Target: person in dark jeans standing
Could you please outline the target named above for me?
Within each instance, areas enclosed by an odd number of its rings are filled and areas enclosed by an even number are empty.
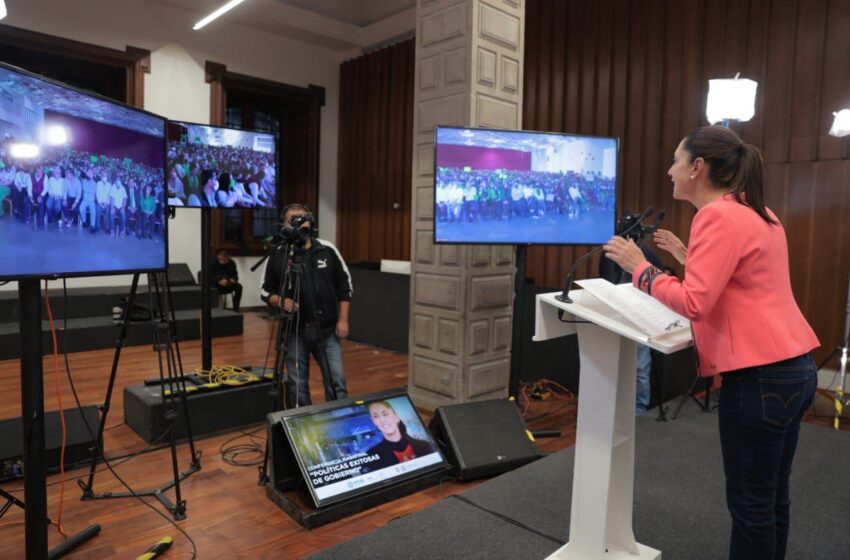
[[[286,349],[285,403],[288,409],[312,404],[308,383],[310,354],[315,357],[321,370],[326,401],[346,398],[348,393],[344,373],[340,341],[349,335],[349,308],[353,290],[350,273],[337,248],[329,242],[317,239],[312,232],[314,219],[304,204],[290,204],[284,210],[282,218],[286,228],[301,228],[306,231],[298,237],[305,241],[296,260],[303,263],[301,276],[297,285],[292,275],[286,275],[288,254],[285,245],[273,253],[267,264],[261,294],[261,298],[274,308],[282,308],[285,313],[292,314],[289,320],[293,321]]]
[[[228,252],[220,248],[216,253],[216,257],[210,269],[211,281],[212,285],[217,289],[220,294],[233,293],[233,311],[239,312],[243,287],[238,281],[238,271],[235,262],[230,258]]]
[[[786,554],[790,520],[790,477],[802,419],[816,392],[817,374],[811,353],[820,343],[796,303],[791,289],[789,253],[785,231],[778,217],[764,205],[764,167],[761,152],[728,128],[709,126],[693,130],[680,142],[668,173],[673,183],[673,197],[693,204],[698,209],[691,225],[688,248],[670,231],[658,230],[653,236],[658,247],[685,258],[685,279],[680,281],[650,264],[635,243],[615,236],[605,244],[606,255],[633,275],[633,284],[691,321],[701,376],[723,375],[719,406],[719,432],[726,482],[726,500],[732,520],[729,560],[783,560]]]

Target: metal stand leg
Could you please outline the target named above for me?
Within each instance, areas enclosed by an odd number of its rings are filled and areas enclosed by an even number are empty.
[[[201,469],[200,454],[195,451],[189,416],[186,387],[175,329],[173,308],[171,304],[170,288],[165,280],[154,274],[148,276],[148,297],[154,340],[154,346],[158,356],[159,374],[162,400],[169,427],[173,480],[151,490],[139,492],[131,492],[94,494],[93,489],[95,467],[98,456],[103,456],[103,432],[114,386],[120,350],[123,346],[138,285],[138,274],[135,274],[121,328],[121,333],[116,345],[116,353],[110,378],[97,439],[98,447],[94,457],[87,483],[78,482],[83,491],[82,500],[134,497],[154,497],[172,514],[175,520],[186,519],[186,501],[182,499],[180,482]],[[177,415],[175,408],[178,397],[181,401],[186,430],[192,456],[190,467],[181,473],[178,466],[176,425]],[[171,501],[164,492],[175,488],[175,502]],[[163,296],[160,285],[165,285],[168,293]]]
[[[677,419],[684,405],[689,398],[694,400],[703,412],[710,412],[710,393],[712,378],[710,377],[704,378],[708,380],[708,385],[705,391],[704,403],[697,399],[695,391],[697,385],[702,378],[698,373],[694,379],[688,391],[682,395],[673,414],[672,419],[673,420]]]

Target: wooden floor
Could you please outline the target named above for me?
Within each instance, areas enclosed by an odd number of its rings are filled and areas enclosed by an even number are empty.
[[[308,533],[264,496],[264,490],[257,485],[257,467],[233,467],[221,460],[220,445],[239,434],[239,430],[195,441],[202,454],[202,470],[182,483],[189,518],[179,524],[196,542],[199,558],[299,558],[370,531],[394,519],[436,503],[447,495],[467,489],[470,485],[452,481],[312,531]],[[67,533],[75,533],[96,522],[102,526],[102,533],[69,557],[77,559],[133,559],[165,535],[173,536],[175,543],[165,558],[191,558],[191,545],[172,525],[133,498],[80,502],[80,490],[71,478],[88,472],[80,469],[67,473],[62,521]],[[107,456],[117,456],[146,448],[146,443],[123,423],[123,387],[157,376],[156,355],[149,346],[123,348],[105,440]],[[407,385],[407,356],[344,340],[343,349],[350,395],[354,395]],[[213,363],[263,365],[272,324],[255,313],[245,312],[244,336],[214,339]],[[104,350],[70,354],[70,365],[82,405],[102,405],[114,350]],[[170,451],[164,449],[147,453],[117,467],[115,471],[137,491],[158,486],[171,478]],[[563,437],[541,441],[542,450],[551,451],[573,444],[575,437],[575,407],[554,402],[534,402],[527,416],[544,416],[531,422],[532,429],[563,429]],[[19,361],[0,361],[0,419],[20,416],[20,382]],[[23,511],[13,507],[0,521],[0,559],[23,558]],[[52,357],[45,361],[45,410],[58,410]],[[200,365],[200,343],[186,341],[180,345],[185,370],[189,372]],[[57,520],[60,497],[59,475],[48,477],[48,508],[51,519]],[[107,470],[96,475],[95,492],[125,491]],[[61,388],[65,409],[74,406],[64,367],[60,360]],[[323,400],[321,382],[311,383],[314,403]],[[187,445],[179,446],[181,470],[189,465]],[[51,548],[63,540],[54,526],[49,529]],[[8,491],[22,487],[20,482],[11,482],[0,485]],[[159,511],[166,511],[155,499],[151,501]],[[248,437],[234,443],[248,443]]]
[[[302,557],[367,532],[470,487],[469,483],[449,482],[309,532],[303,529],[265,497],[263,489],[257,485],[257,468],[234,467],[221,460],[220,445],[241,432],[235,431],[196,441],[202,453],[202,470],[182,483],[189,518],[179,524],[196,542],[199,558],[289,559]],[[69,557],[77,559],[133,559],[165,535],[173,537],[175,542],[166,559],[191,558],[191,545],[172,525],[133,498],[80,502],[80,491],[72,478],[88,471],[80,470],[67,473],[62,521],[67,533],[75,533],[96,522],[103,527],[101,534]],[[117,456],[146,448],[145,442],[123,423],[122,387],[141,383],[143,379],[156,376],[156,355],[149,346],[124,348],[105,439],[107,456]],[[407,356],[346,341],[342,344],[350,394],[354,395],[407,385]],[[272,324],[255,313],[246,311],[244,335],[214,340],[214,364],[263,365]],[[82,405],[102,405],[114,350],[104,350],[70,354],[70,363]],[[575,406],[552,400],[541,402],[533,400],[527,414],[531,430],[561,429],[561,437],[538,441],[542,451],[551,452],[575,443]],[[164,449],[141,455],[115,469],[136,490],[153,488],[171,479],[170,452]],[[0,418],[20,416],[19,361],[0,361]],[[23,511],[13,507],[0,522],[0,559],[23,558]],[[45,359],[45,409],[57,410],[53,359]],[[187,341],[180,346],[186,372],[200,365],[200,343]],[[58,520],[60,497],[59,476],[49,476],[48,500],[49,516]],[[95,492],[124,490],[107,470],[96,475]],[[74,405],[63,367],[60,384],[66,410]],[[181,469],[188,466],[189,456],[186,444],[179,447]],[[63,539],[54,526],[49,529],[51,547]],[[314,403],[322,400],[321,383],[312,383]],[[21,487],[21,483],[10,482],[0,486],[11,491]],[[819,410],[829,414],[829,403],[821,403]],[[827,426],[829,420],[808,419]],[[166,511],[153,499],[155,509]]]

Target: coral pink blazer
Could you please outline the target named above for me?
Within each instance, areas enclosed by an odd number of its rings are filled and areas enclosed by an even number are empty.
[[[692,222],[684,281],[664,274],[655,277],[650,286],[651,295],[691,321],[702,375],[709,376],[728,371],[768,364],[801,355],[820,345],[819,341],[798,307],[791,289],[787,241],[783,226],[768,224],[750,208],[734,200],[733,195],[726,195],[700,208]],[[633,272],[635,286],[649,262],[645,262]]]

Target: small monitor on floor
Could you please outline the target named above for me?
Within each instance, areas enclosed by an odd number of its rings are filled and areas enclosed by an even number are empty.
[[[353,398],[295,409],[285,412],[280,419],[314,503],[320,507],[427,473],[448,468],[446,462],[404,389],[398,389],[359,398]]]

